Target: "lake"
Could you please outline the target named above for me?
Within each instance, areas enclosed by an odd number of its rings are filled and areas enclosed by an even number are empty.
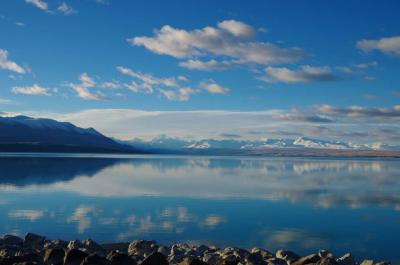
[[[129,241],[136,239],[153,239],[164,244],[183,241],[195,244],[205,243],[222,247],[230,245],[248,248],[254,246],[264,247],[272,251],[282,248],[293,250],[301,254],[308,254],[324,247],[338,255],[351,252],[359,259],[367,257],[400,263],[400,252],[396,250],[400,236],[400,160],[295,158],[211,157],[101,155],[1,154],[0,159],[0,234],[12,233],[23,236],[28,231],[45,235],[52,239],[80,239],[91,238],[100,242]]]

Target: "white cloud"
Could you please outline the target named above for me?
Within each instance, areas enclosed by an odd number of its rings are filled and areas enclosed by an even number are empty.
[[[154,91],[153,86],[147,83],[143,83],[145,82],[139,84],[134,81],[131,81],[131,83],[125,84],[124,85],[127,89],[135,93],[139,92],[143,92],[149,94],[153,93]]]
[[[168,25],[163,26],[160,30],[155,31],[154,36],[150,37],[141,36],[128,39],[128,42],[133,45],[142,46],[155,53],[169,55],[178,58],[186,58],[206,56],[222,56],[229,57],[239,63],[253,63],[265,65],[280,63],[287,63],[299,60],[307,56],[303,49],[295,48],[282,48],[274,44],[266,42],[259,42],[254,40],[254,31],[253,27],[242,22],[233,20],[226,20],[217,24],[217,27],[206,27],[189,31],[172,27]]]
[[[8,213],[8,217],[12,219],[28,220],[32,222],[33,222],[43,217],[44,215],[44,211],[42,210],[12,210]]]
[[[311,83],[316,82],[333,81],[338,79],[332,72],[331,68],[326,66],[324,67],[314,67],[306,65],[299,68],[301,69],[294,70],[284,67],[276,68],[278,67],[267,67],[265,70],[267,75],[260,78],[262,80],[268,82],[301,83]]]
[[[78,13],[77,12],[73,7],[64,2],[62,2],[57,8],[58,11],[66,15],[70,15]]]
[[[354,67],[362,69],[364,69],[377,66],[378,64],[378,62],[374,61],[366,63],[355,64]]]
[[[214,59],[207,61],[196,60],[190,59],[191,60],[184,61],[179,63],[179,66],[187,68],[193,70],[202,70],[207,71],[220,70],[224,70],[232,66],[234,62],[226,61],[218,61]]]
[[[25,2],[31,4],[40,9],[47,11],[48,9],[48,5],[45,1],[41,0],[25,0]]]
[[[25,25],[25,23],[21,22],[16,22],[15,24],[20,27],[24,27]]]
[[[200,85],[201,88],[213,94],[225,94],[229,93],[230,89],[222,86],[218,84],[213,80],[206,80],[208,81],[203,81]]]
[[[160,93],[168,99],[170,100],[179,101],[185,101],[189,100],[191,95],[198,93],[198,90],[190,88],[191,87],[183,87],[176,90],[173,90],[159,89]]]
[[[48,88],[45,88],[40,86],[36,84],[35,84],[31,86],[19,87],[13,87],[12,90],[13,93],[17,94],[34,95],[49,96],[51,95]]]
[[[378,39],[368,40],[361,40],[357,42],[357,47],[365,52],[370,52],[374,50],[377,50],[383,53],[391,55],[400,56],[400,36],[393,36],[395,37],[390,37]]]
[[[157,78],[150,74],[146,74],[139,72],[133,70],[125,67],[119,66],[118,65],[117,70],[122,74],[127,75],[135,78],[140,80],[145,83],[152,86],[155,85],[161,85],[169,87],[178,87],[177,83],[176,78]]]
[[[96,86],[96,82],[86,73],[84,73],[79,76],[80,83],[77,84],[71,83],[68,86],[72,88],[77,94],[80,98],[87,100],[103,100],[107,98],[102,94],[100,92],[94,93],[90,91],[90,88],[92,88]]]
[[[118,82],[114,81],[107,81],[109,82],[105,82],[101,84],[100,85],[101,88],[116,89],[120,88],[121,86],[122,85]]]
[[[0,49],[0,69],[2,69],[12,71],[20,74],[24,74],[26,73],[25,69],[18,65],[16,62],[8,60],[8,51],[6,50]]]
[[[15,102],[9,99],[1,98],[0,99],[0,104],[11,104]]]

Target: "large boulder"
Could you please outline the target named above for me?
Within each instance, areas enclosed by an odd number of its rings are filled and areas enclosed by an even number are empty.
[[[341,257],[337,259],[338,264],[343,265],[356,265],[356,262],[354,258],[351,253],[348,253],[346,254]]]
[[[246,263],[249,265],[264,265],[268,264],[264,259],[260,252],[253,252],[248,255],[246,259]]]
[[[317,264],[318,265],[339,265],[335,259],[331,257],[326,257],[328,258],[323,258],[318,261]]]
[[[178,264],[181,265],[206,265],[208,264],[204,262],[197,258],[186,258],[180,263]]]
[[[296,261],[301,257],[295,253],[291,251],[285,250],[278,250],[275,255],[277,258],[285,260],[286,262],[290,264]]]
[[[162,254],[158,252],[154,252],[154,253],[150,255],[142,261],[141,265],[169,265],[169,264],[165,256]]]
[[[45,237],[35,234],[31,233],[27,233],[25,236],[24,243],[24,247],[27,247],[39,250],[43,249],[45,241]]]
[[[319,255],[315,254],[312,254],[304,257],[302,257],[296,261],[290,264],[293,265],[301,265],[312,264],[316,263],[321,259]]]
[[[136,262],[130,257],[127,254],[116,251],[112,251],[107,255],[107,259],[114,265],[136,265]]]
[[[82,242],[82,248],[86,250],[88,253],[92,254],[96,254],[100,256],[105,257],[106,256],[106,252],[104,248],[100,245],[94,241],[90,239],[87,239]]]
[[[158,246],[156,245],[155,241],[137,240],[136,240],[129,245],[128,250],[128,254],[131,255],[137,255],[146,257],[157,250]]]
[[[64,261],[65,252],[63,249],[59,248],[55,248],[51,249],[46,249],[44,254],[44,258],[43,259],[45,264],[50,265],[62,265]]]
[[[76,249],[69,249],[65,255],[64,260],[64,265],[80,265],[83,260],[88,256],[88,254],[80,250]]]
[[[84,258],[84,260],[79,264],[82,265],[111,265],[111,262],[104,257],[100,256],[96,254],[92,254]]]
[[[22,245],[23,243],[23,239],[17,236],[13,235],[5,235],[3,238],[3,244],[6,245]]]
[[[374,261],[372,260],[366,260],[362,261],[360,265],[374,265]]]

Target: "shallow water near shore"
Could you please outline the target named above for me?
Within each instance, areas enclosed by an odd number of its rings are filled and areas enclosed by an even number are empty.
[[[0,159],[0,234],[12,233],[22,235],[28,232],[42,234],[53,239],[80,239],[91,238],[100,242],[131,241],[135,239],[152,239],[164,244],[183,242],[213,244],[218,246],[263,247],[273,251],[283,247],[306,255],[322,248],[327,249],[338,255],[351,252],[359,259],[372,258],[400,263],[400,254],[396,249],[400,235],[400,160],[391,159],[260,158],[246,157],[206,157],[102,155],[30,154],[1,154]]]

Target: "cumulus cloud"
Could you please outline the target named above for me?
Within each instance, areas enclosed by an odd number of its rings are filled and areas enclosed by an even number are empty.
[[[13,87],[12,90],[13,93],[17,94],[34,95],[49,96],[51,95],[48,88],[45,88],[40,86],[36,84],[35,84],[31,86],[19,87]]]
[[[48,5],[45,1],[41,0],[25,0],[25,2],[31,4],[36,7],[42,10],[48,11]]]
[[[400,56],[400,36],[395,36],[391,37],[388,37],[379,39],[365,40],[361,40],[357,42],[357,47],[363,51],[366,52],[370,52],[376,50],[389,55]]]
[[[77,12],[73,7],[69,5],[65,2],[63,2],[57,7],[57,11],[59,11],[59,12],[64,14],[65,15],[72,15],[77,13]]]
[[[106,99],[105,95],[104,95],[99,92],[94,93],[90,91],[90,89],[96,86],[96,82],[86,73],[84,73],[79,76],[80,83],[75,84],[73,83],[68,84],[68,86],[72,88],[77,94],[80,98],[87,100],[102,100]]]
[[[229,93],[230,89],[222,86],[216,83],[214,80],[210,79],[211,80],[203,81],[200,85],[200,87],[205,90],[212,94],[225,94]]]
[[[8,59],[8,51],[6,50],[0,49],[0,69],[2,69],[12,71],[21,74],[25,74],[26,72],[26,70],[20,66],[15,62]]]
[[[314,67],[305,65],[298,68],[300,69],[294,70],[284,67],[268,67],[265,69],[266,75],[259,78],[264,81],[274,83],[272,82],[295,83],[310,83],[319,82],[334,81],[339,78],[333,74],[331,68],[326,66],[322,67]]]
[[[336,107],[328,105],[323,105],[316,108],[318,112],[328,115],[339,115],[351,117],[371,118],[384,119],[400,119],[400,105],[396,105],[391,108],[373,108],[357,106],[345,107]]]
[[[191,95],[198,93],[198,90],[190,88],[191,87],[183,87],[176,90],[173,90],[159,89],[160,93],[168,99],[170,100],[179,101],[185,101],[189,100]]]
[[[217,24],[217,27],[208,26],[201,29],[195,29],[190,31],[166,25],[160,29],[155,31],[153,37],[148,37],[144,36],[129,38],[128,41],[131,45],[142,46],[155,53],[169,55],[179,59],[207,56],[221,56],[228,57],[238,63],[252,63],[266,65],[280,63],[289,63],[303,59],[306,55],[305,50],[295,47],[285,48],[269,42],[260,42],[255,40],[255,31],[253,27],[240,21],[230,20],[226,20]],[[187,63],[183,65],[191,65]]]
[[[190,59],[191,60],[184,61],[179,63],[179,66],[192,70],[200,70],[207,71],[220,70],[224,70],[232,66],[234,62],[228,61],[218,61],[214,59],[208,60],[210,61],[205,61]]]

